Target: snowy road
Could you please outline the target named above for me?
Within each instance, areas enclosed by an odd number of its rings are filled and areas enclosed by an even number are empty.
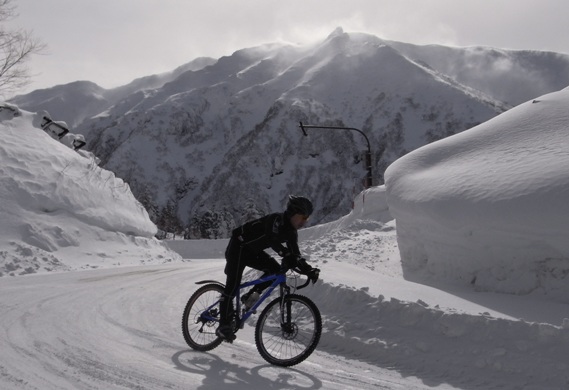
[[[0,279],[0,389],[108,389],[112,388],[161,389],[356,389],[395,389],[454,388],[434,383],[433,387],[412,376],[404,376],[399,372],[342,356],[330,354],[319,348],[306,362],[288,369],[268,365],[259,355],[253,343],[253,328],[246,327],[233,345],[224,344],[209,353],[194,352],[186,345],[181,334],[180,324],[183,307],[195,287],[193,282],[204,279],[221,279],[221,260],[207,260],[174,265],[138,267],[38,275]]]

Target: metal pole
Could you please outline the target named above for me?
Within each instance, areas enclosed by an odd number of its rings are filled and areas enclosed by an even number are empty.
[[[363,135],[366,141],[367,145],[367,151],[365,157],[365,162],[367,171],[367,175],[365,181],[365,189],[372,187],[372,169],[371,152],[371,148],[369,140],[365,133],[360,130],[356,128],[347,127],[325,126],[305,125],[300,121],[300,127],[304,135],[304,136],[308,136],[306,129],[327,129],[340,130],[355,131]]]

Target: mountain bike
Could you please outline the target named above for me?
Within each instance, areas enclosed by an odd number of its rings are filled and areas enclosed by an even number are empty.
[[[278,297],[268,303],[259,316],[255,326],[255,344],[260,355],[268,362],[274,365],[288,367],[302,362],[313,352],[319,342],[322,330],[322,322],[320,312],[312,300],[294,292],[308,286],[310,279],[298,286],[295,285],[298,280],[298,274],[293,270],[293,278],[287,278],[288,269],[284,266],[279,273],[263,277],[241,284],[233,299],[234,309],[232,316],[232,325],[234,333],[243,328],[245,323],[278,286]],[[224,290],[223,284],[213,280],[203,280],[195,283],[201,286],[190,298],[184,310],[182,322],[182,328],[184,339],[191,348],[200,351],[209,351],[220,345],[224,341],[215,334],[219,322],[220,310],[219,303]],[[241,302],[240,297],[243,290],[266,281],[273,281],[252,307],[246,308]]]

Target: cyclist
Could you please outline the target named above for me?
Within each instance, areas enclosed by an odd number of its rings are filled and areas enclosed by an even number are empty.
[[[225,253],[226,261],[225,274],[227,275],[225,287],[220,303],[220,323],[215,335],[231,343],[235,338],[231,323],[233,309],[232,298],[240,285],[243,272],[246,266],[262,271],[264,276],[277,273],[280,269],[280,264],[264,250],[270,248],[283,258],[287,265],[291,268],[295,267],[308,276],[313,283],[317,281],[319,274],[319,269],[311,267],[301,256],[298,244],[297,230],[303,227],[314,210],[310,200],[304,197],[291,195],[288,200],[286,210],[282,213],[273,213],[249,222],[233,230],[230,240]],[[270,282],[258,284],[242,297],[242,301],[246,302],[250,295],[254,293],[259,294],[272,283]]]

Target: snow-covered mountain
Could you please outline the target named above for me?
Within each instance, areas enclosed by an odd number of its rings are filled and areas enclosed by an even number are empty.
[[[223,237],[234,226],[262,213],[281,209],[288,193],[309,195],[316,203],[315,223],[333,220],[349,211],[354,194],[360,192],[365,171],[362,160],[365,140],[356,132],[311,130],[308,138],[302,135],[297,124],[344,126],[362,129],[371,141],[375,183],[382,183],[384,169],[399,157],[421,146],[480,124],[518,103],[569,84],[566,72],[558,72],[569,67],[569,56],[531,52],[509,52],[486,48],[451,49],[438,46],[422,47],[385,41],[368,34],[344,32],[338,29],[323,41],[309,46],[274,44],[240,50],[215,62],[202,62],[192,69],[178,73],[162,84],[141,84],[107,104],[104,110],[92,102],[90,114],[58,117],[31,95],[19,96],[14,102],[29,110],[48,110],[54,118],[80,123],[74,131],[86,135],[89,148],[101,159],[103,167],[112,171],[129,183],[133,192],[149,211],[151,218],[162,229],[179,232],[185,229],[190,237]],[[520,82],[531,70],[535,76],[520,86]]]
[[[494,98],[513,106],[550,92],[556,91],[569,85],[569,63],[567,55],[553,52],[518,50],[508,50],[486,47],[476,47],[462,48],[433,45],[420,46],[390,41],[389,44],[408,57],[414,59],[459,82],[481,91]]]
[[[24,95],[20,95],[10,99],[10,102],[31,112],[47,111],[58,120],[65,121],[70,127],[76,127],[85,120],[103,112],[128,96],[142,90],[161,87],[166,83],[173,80],[184,72],[197,70],[216,62],[215,59],[203,57],[194,60],[177,68],[170,72],[138,78],[126,85],[111,89],[105,89],[90,81],[78,81],[68,84],[55,86],[51,88],[36,90]]]

